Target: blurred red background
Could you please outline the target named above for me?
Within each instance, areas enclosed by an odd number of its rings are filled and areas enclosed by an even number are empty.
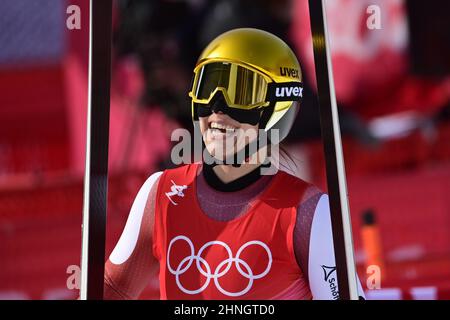
[[[448,74],[428,78],[413,72],[409,47],[413,34],[408,35],[407,10],[402,1],[370,1],[379,5],[385,14],[383,30],[367,31],[362,23],[367,17],[368,2],[329,0],[328,15],[338,102],[342,110],[341,124],[358,272],[364,287],[366,276],[366,256],[361,236],[361,214],[370,208],[374,212],[380,233],[384,266],[381,286],[386,290],[367,290],[369,298],[411,299],[416,298],[450,299],[450,121],[448,115],[450,88]],[[0,5],[0,92],[0,299],[75,299],[79,292],[67,288],[68,266],[80,264],[84,165],[85,157],[89,15],[89,0],[67,1],[46,0],[37,2],[4,0]],[[152,10],[160,15],[160,20],[149,14],[151,23],[134,26],[127,15],[147,9],[145,1],[135,1],[135,8],[126,1],[115,1],[113,71],[111,98],[107,255],[111,252],[126,221],[133,199],[141,185],[152,172],[170,166],[170,134],[173,128],[189,125],[187,94],[192,64],[198,52],[189,38],[195,37],[197,48],[214,35],[207,33],[242,25],[241,18],[247,24],[268,29],[284,37],[298,53],[310,91],[287,146],[299,162],[301,177],[326,189],[322,145],[317,131],[318,121],[314,91],[314,72],[307,6],[304,0],[279,2],[262,0],[268,18],[262,21],[257,14],[224,21],[214,18],[214,9],[228,4],[233,11],[251,6],[247,0],[238,5],[231,1],[154,1]],[[65,25],[69,4],[77,4],[81,10],[81,30],[68,30]],[[161,64],[177,75],[171,83],[159,75]],[[141,298],[155,298],[151,283]],[[343,21],[362,30],[357,33],[343,26]],[[348,50],[349,41],[361,50]],[[371,32],[380,31],[372,40]],[[172,13],[177,19],[165,19]],[[206,25],[199,24],[200,16]],[[217,24],[207,25],[212,19]]]

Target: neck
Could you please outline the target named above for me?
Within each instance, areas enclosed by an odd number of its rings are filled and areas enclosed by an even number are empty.
[[[238,166],[228,165],[221,165],[221,164],[213,166],[211,165],[203,164],[203,175],[207,183],[216,190],[223,191],[235,191],[244,189],[258,180],[261,176],[261,166],[267,158],[267,146],[263,146],[262,148],[257,149],[258,151],[250,155],[246,159],[246,161]]]
[[[225,192],[232,192],[242,190],[253,184],[261,178],[260,169],[259,165],[251,165],[247,164],[237,168],[230,165],[218,165],[213,167],[204,163],[202,172],[205,180],[209,186],[218,191]]]
[[[216,176],[224,183],[229,183],[244,177],[250,173],[253,172],[262,165],[267,158],[268,149],[267,145],[261,146],[257,145],[256,152],[250,153],[250,149],[245,151],[246,158],[245,162],[238,166],[228,165],[217,165],[212,168]],[[245,148],[251,148],[247,144]],[[258,143],[258,141],[255,142]]]
[[[218,165],[212,168],[217,177],[224,183],[229,183],[239,179],[239,178],[243,177],[256,169],[261,165],[258,164],[242,164],[242,166],[236,167],[229,165]]]

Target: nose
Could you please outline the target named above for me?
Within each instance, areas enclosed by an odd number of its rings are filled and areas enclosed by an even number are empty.
[[[211,102],[210,103],[211,110],[215,113],[219,113],[224,114],[225,109],[227,106],[227,104],[222,92],[220,91],[218,91]]]

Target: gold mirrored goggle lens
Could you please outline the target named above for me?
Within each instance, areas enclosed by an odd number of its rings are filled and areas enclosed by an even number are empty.
[[[195,103],[209,103],[212,98],[218,90],[222,91],[229,106],[237,108],[246,109],[262,106],[269,103],[265,102],[268,83],[262,75],[252,70],[236,64],[223,62],[214,62],[202,66],[196,73],[194,84],[191,95]]]

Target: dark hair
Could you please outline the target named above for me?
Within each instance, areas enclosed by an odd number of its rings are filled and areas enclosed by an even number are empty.
[[[297,164],[296,160],[299,161],[299,159],[295,159],[295,157],[287,151],[287,148],[282,144],[279,145],[280,156],[280,160],[279,165],[280,163],[280,169],[285,168],[290,170],[294,175],[298,172],[299,167]],[[281,160],[284,160],[286,164],[284,166]]]

